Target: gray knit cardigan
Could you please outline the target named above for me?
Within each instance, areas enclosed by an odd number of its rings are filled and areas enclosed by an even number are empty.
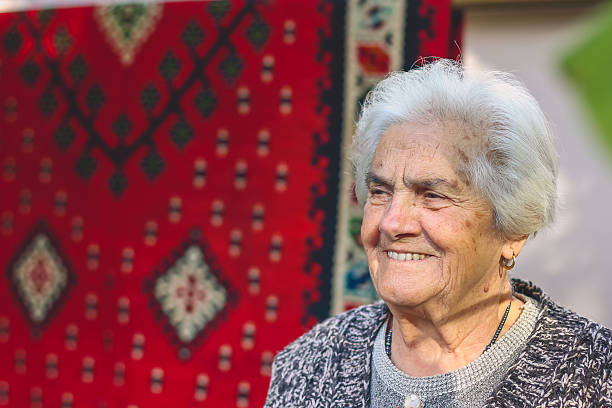
[[[518,359],[486,402],[485,407],[612,407],[612,331],[561,307],[529,282],[513,280],[514,291],[533,298],[542,306],[534,330]],[[389,309],[381,301],[333,317],[321,323],[288,346],[276,356],[265,408],[312,407],[370,407],[371,356],[376,333],[385,320]]]

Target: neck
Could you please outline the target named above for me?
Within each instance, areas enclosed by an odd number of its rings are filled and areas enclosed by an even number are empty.
[[[433,305],[421,305],[415,308],[398,308],[389,306],[393,315],[392,324],[392,333],[391,356],[393,363],[401,370],[413,376],[426,376],[440,374],[455,370],[468,364],[480,356],[490,342],[499,326],[508,305],[512,298],[511,285],[506,279],[499,281],[494,289],[487,285],[488,290],[481,290],[471,296],[466,296],[471,302],[456,302],[451,308],[448,303]],[[520,300],[514,299],[509,315],[500,334],[500,338],[520,316]]]

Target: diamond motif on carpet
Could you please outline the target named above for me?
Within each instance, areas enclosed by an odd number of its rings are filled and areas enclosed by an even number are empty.
[[[48,318],[50,313],[67,290],[69,281],[69,271],[57,249],[53,245],[48,235],[43,232],[37,232],[30,240],[9,270],[10,276],[16,290],[16,294],[33,326],[42,326]]]
[[[220,283],[210,269],[204,258],[204,254],[197,245],[190,245],[175,264],[168,269],[166,273],[157,278],[155,282],[155,298],[159,301],[162,310],[168,318],[170,323],[174,328],[179,339],[186,343],[190,343],[223,308],[227,299],[227,291]]]

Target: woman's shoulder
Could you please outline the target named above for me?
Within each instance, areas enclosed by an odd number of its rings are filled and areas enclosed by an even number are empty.
[[[567,357],[573,356],[588,360],[605,360],[609,363],[612,359],[612,330],[592,320],[562,306],[548,298],[543,301],[544,306],[541,318],[542,327],[547,329],[548,334],[553,334],[559,344],[565,344],[568,352]]]
[[[535,334],[554,335],[557,342],[568,342],[564,345],[568,347],[584,344],[589,345],[589,349],[594,352],[612,353],[612,330],[594,321],[558,304],[543,291],[531,282],[513,279],[512,283],[515,292],[531,298],[536,301],[540,310]]]
[[[529,340],[517,367],[515,375],[522,378],[522,392],[526,393],[527,387],[534,386],[536,390],[546,389],[549,395],[564,396],[568,398],[587,399],[597,406],[612,406],[612,332],[609,328],[576,313],[556,303],[547,295],[529,282],[526,287],[535,288],[521,292],[540,302],[540,309],[535,328]],[[578,392],[584,394],[582,397],[573,394]]]
[[[540,310],[536,332],[543,331],[550,334],[554,333],[556,338],[559,340],[565,339],[575,345],[583,343],[588,344],[592,344],[591,350],[607,353],[612,353],[612,330],[594,321],[558,304],[546,294],[538,287],[531,282],[513,279],[513,285],[515,292],[529,297],[533,299],[538,303]]]
[[[508,401],[515,401],[515,406],[525,406],[528,401],[530,406],[558,406],[552,402],[559,401],[573,402],[580,401],[587,402],[586,406],[612,406],[612,333],[609,329],[558,304],[541,290],[530,282],[513,280],[514,292],[532,298],[538,305],[538,313],[535,326],[521,355],[492,399],[503,405]]]
[[[363,339],[374,336],[375,331],[386,318],[388,309],[381,300],[375,303],[358,307],[331,317],[317,324],[310,330],[291,343],[279,353],[279,357],[284,354],[291,354],[295,352],[299,354],[303,354],[306,348],[317,350],[331,345],[340,343],[341,340]]]
[[[386,318],[387,308],[381,301],[373,304],[364,306],[336,315],[316,325],[309,331],[290,344],[277,354],[274,360],[271,380],[265,407],[287,407],[308,406],[313,401],[326,406],[322,401],[330,403],[335,400],[340,385],[344,388],[358,389],[362,383],[362,377],[368,370],[368,366],[364,366],[364,361],[370,361],[367,357],[377,330]],[[342,384],[335,383],[339,377],[344,379]],[[354,398],[358,398],[357,394],[349,394]],[[353,388],[349,383],[352,379]]]

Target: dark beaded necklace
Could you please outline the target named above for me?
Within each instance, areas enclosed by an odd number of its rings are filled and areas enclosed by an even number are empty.
[[[490,349],[496,341],[504,326],[508,316],[511,306],[511,301],[506,309],[503,317],[491,341],[486,347],[483,352],[483,353]],[[385,350],[386,354],[390,357],[391,352],[392,330],[391,323],[391,319],[389,319],[389,323],[387,325],[387,331],[385,339]]]

